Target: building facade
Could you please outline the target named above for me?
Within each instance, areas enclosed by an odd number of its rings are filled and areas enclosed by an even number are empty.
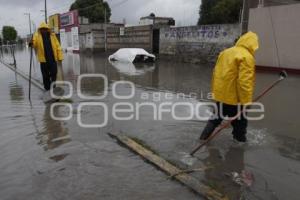
[[[174,18],[170,17],[157,17],[153,15],[149,15],[151,16],[148,16],[140,18],[139,25],[143,25],[142,26],[146,25],[163,26],[175,26],[175,22]]]
[[[300,3],[300,1],[294,0],[248,0],[248,3],[250,8],[265,7],[274,6],[287,5],[291,4]]]
[[[79,21],[78,12],[79,11],[75,10],[60,15],[60,39],[63,50],[73,52],[78,52],[79,50]]]
[[[291,5],[287,5],[267,7],[254,8],[250,9],[250,13],[248,30],[254,31],[258,34],[260,41],[260,48],[256,55],[257,63],[258,66],[266,67],[270,69],[280,69],[282,68],[294,70],[300,70],[299,64],[300,62],[300,28],[299,24],[300,14],[300,4],[295,4]]]
[[[49,17],[48,22],[49,26],[53,33],[54,32],[57,36],[60,32],[60,14],[55,14],[50,16]]]

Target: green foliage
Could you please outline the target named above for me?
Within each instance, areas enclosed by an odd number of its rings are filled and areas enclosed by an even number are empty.
[[[105,20],[105,7],[106,9],[106,16],[107,22],[110,22],[111,12],[110,6],[109,5],[106,1],[100,0],[77,0],[71,5],[70,10],[76,10],[76,8],[79,12],[79,15],[84,17],[88,18],[91,23],[103,23]]]
[[[242,6],[243,1],[241,0],[203,0],[201,5],[200,8],[200,17],[198,23],[199,25],[208,24],[221,24],[232,23],[236,23],[239,21],[240,13]]]
[[[199,13],[200,17],[198,23],[199,25],[208,24],[213,24],[213,18],[211,12],[212,8],[221,0],[202,0]]]
[[[14,27],[10,26],[3,26],[2,30],[2,34],[4,42],[8,42],[7,41],[11,42],[16,41],[17,36],[17,32]]]

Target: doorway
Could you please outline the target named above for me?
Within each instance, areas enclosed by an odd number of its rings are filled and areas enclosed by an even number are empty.
[[[153,38],[152,43],[153,41],[152,47],[154,55],[155,54],[159,54],[160,34],[160,29],[154,29],[153,32]]]

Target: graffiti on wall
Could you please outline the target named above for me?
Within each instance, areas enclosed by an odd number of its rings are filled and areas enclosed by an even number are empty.
[[[222,25],[212,25],[196,26],[182,27],[166,28],[161,31],[160,40],[160,54],[173,55],[178,59],[185,60],[195,62],[201,62],[203,61],[214,62],[218,56],[219,53],[226,48],[232,46],[235,40],[239,36],[240,32],[240,28],[238,24],[226,24]]]
[[[172,28],[165,32],[164,35],[165,38],[170,38],[170,39],[174,38],[178,39],[189,38],[206,38],[210,39],[215,38],[225,37],[229,34],[228,33],[221,25],[207,25],[207,26],[187,27]]]

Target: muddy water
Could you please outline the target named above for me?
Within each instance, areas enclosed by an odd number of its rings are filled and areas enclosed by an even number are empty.
[[[199,197],[183,186],[167,179],[165,175],[150,165],[146,164],[137,156],[120,146],[107,135],[108,129],[85,129],[80,127],[72,121],[68,122],[56,121],[50,117],[50,107],[45,106],[40,99],[42,92],[33,87],[31,104],[28,100],[28,83],[0,63],[0,103],[1,112],[0,119],[0,178],[0,194],[2,200],[29,199],[44,200],[61,199],[156,199],[199,199]],[[53,113],[57,116],[63,115],[59,108],[55,108]]]
[[[79,128],[76,118],[78,114],[77,110],[80,103],[89,101],[78,97],[75,89],[73,97],[73,118],[66,122],[52,120],[49,114],[49,108],[45,107],[37,97],[33,108],[25,104],[27,91],[7,78],[2,79],[2,91],[6,91],[10,82],[10,92],[3,105],[9,104],[17,105],[13,113],[7,106],[2,118],[1,133],[7,133],[0,148],[6,157],[1,165],[1,177],[6,177],[1,183],[6,199],[16,194],[11,191],[21,191],[17,194],[30,194],[45,195],[45,199],[69,197],[79,198],[86,194],[92,199],[99,197],[106,199],[119,199],[121,196],[140,199],[194,199],[194,195],[176,183],[166,181],[164,175],[144,163],[136,156],[121,148],[106,136],[107,132],[121,132],[144,141],[165,158],[185,168],[198,168],[202,166],[212,167],[204,172],[192,174],[203,182],[235,199],[298,199],[300,194],[298,188],[300,181],[300,145],[298,108],[300,96],[299,86],[300,82],[299,76],[291,76],[261,101],[265,106],[265,118],[260,121],[250,122],[248,132],[249,144],[244,147],[236,147],[231,141],[230,130],[225,130],[223,134],[196,155],[198,159],[191,159],[185,156],[191,149],[206,123],[196,119],[179,121],[174,119],[169,112],[162,113],[162,120],[155,120],[153,107],[146,106],[134,113],[134,119],[123,121],[115,119],[112,115],[113,106],[123,101],[134,105],[145,103],[158,106],[168,102],[173,105],[182,102],[194,105],[205,102],[210,86],[211,66],[176,63],[161,60],[152,65],[110,64],[104,55],[95,56],[66,54],[63,64],[64,77],[76,87],[78,76],[84,74],[105,74],[109,80],[107,97],[102,100],[108,107],[107,125],[103,128]],[[113,97],[113,83],[120,80],[133,82],[136,88],[134,96],[126,101]],[[98,107],[84,107],[81,113],[82,121],[87,124],[101,123],[105,120],[104,110]],[[232,181],[228,174],[247,170],[253,174],[254,182],[250,188],[241,187]],[[104,86],[100,79],[89,79],[82,82],[82,92],[86,95],[102,95]],[[277,78],[277,74],[258,72],[256,94]],[[17,55],[18,68],[27,73],[28,69],[25,64],[28,52],[20,51]],[[130,95],[131,87],[119,84],[115,90],[118,95]],[[180,107],[176,112],[178,116],[188,116],[192,111],[186,107]],[[57,108],[55,112],[58,116],[67,114],[65,108]],[[21,187],[18,183],[29,179],[30,184],[26,187]],[[40,80],[38,65],[36,65],[35,79]],[[202,106],[198,113],[205,114],[207,106]],[[35,96],[40,96],[38,90]],[[120,116],[127,117],[128,113]],[[33,117],[27,113],[34,113]]]

